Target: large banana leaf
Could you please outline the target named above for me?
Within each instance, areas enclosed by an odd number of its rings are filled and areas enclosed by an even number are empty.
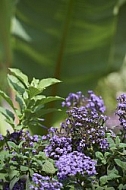
[[[12,43],[14,56],[13,57],[13,66],[20,69],[31,77],[41,78],[54,77],[63,81],[61,85],[56,85],[48,92],[52,95],[60,95],[65,97],[70,92],[75,92],[80,90],[84,92],[89,89],[93,89],[97,83],[98,80],[112,72],[120,69],[126,52],[126,24],[125,20],[126,12],[126,5],[125,0],[94,0],[43,0],[39,1],[33,0],[17,0],[15,7],[15,13],[12,22]],[[6,20],[4,19],[10,10],[8,5],[2,17],[7,25]],[[13,4],[14,0],[7,1],[1,0],[4,2]],[[0,5],[0,12],[3,13],[3,9]],[[10,40],[7,36],[8,45]],[[5,42],[1,40],[3,46]],[[7,47],[11,49],[9,44]],[[8,56],[6,52],[5,57]],[[3,29],[2,24],[1,27]],[[6,31],[8,35],[8,31]]]
[[[55,77],[63,81],[63,83],[53,88],[52,93],[65,96],[70,92],[81,90],[84,91],[92,88],[97,84],[97,80],[103,76],[108,74],[113,71],[119,69],[123,61],[126,49],[126,23],[125,21],[126,3],[119,10],[120,1],[110,0],[109,1],[103,0],[94,0],[96,1],[88,0],[44,0],[40,1],[32,0],[22,0],[17,2],[16,11],[16,15],[13,20],[14,50],[14,65],[18,67],[31,76],[41,77],[39,78],[48,77]]]

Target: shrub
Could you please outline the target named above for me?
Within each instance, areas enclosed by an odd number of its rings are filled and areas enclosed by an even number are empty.
[[[13,111],[1,107],[0,110],[5,117],[7,122],[12,126],[13,132],[8,131],[4,137],[1,133],[0,136],[0,188],[4,190],[26,190],[32,189],[39,190],[58,190],[62,189],[67,190],[101,190],[126,189],[126,129],[125,125],[126,121],[126,95],[121,95],[118,99],[118,104],[115,114],[117,114],[119,118],[120,124],[124,128],[117,134],[107,128],[106,121],[108,118],[105,114],[105,109],[104,102],[101,97],[95,95],[93,91],[88,91],[87,97],[81,93],[83,92],[70,93],[66,99],[56,96],[55,97],[42,95],[44,89],[51,85],[61,81],[52,78],[39,80],[34,78],[30,84],[27,76],[17,69],[10,69],[11,74],[8,75],[8,80],[10,85],[16,92],[15,98],[19,105],[19,109],[15,108],[12,101],[4,92],[0,91],[0,95],[4,98],[11,107]],[[30,134],[30,128],[38,126],[43,127],[42,122],[46,113],[58,110],[50,108],[46,109],[44,104],[56,100],[63,100],[62,106],[66,108],[67,117],[58,128],[51,127],[48,131],[47,135],[34,135]],[[15,117],[18,117],[18,124],[15,124]]]

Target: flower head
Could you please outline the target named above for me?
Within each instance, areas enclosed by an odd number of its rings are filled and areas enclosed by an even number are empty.
[[[64,154],[66,154],[72,151],[72,146],[71,142],[72,144],[71,138],[56,136],[58,135],[54,135],[54,136],[50,138],[49,143],[48,147],[47,145],[45,149],[46,150],[44,150],[47,156],[56,160],[57,159]]]
[[[117,99],[118,103],[116,111],[116,113],[119,117],[120,124],[123,126],[124,130],[126,130],[126,94],[124,94],[120,95]]]
[[[87,175],[90,176],[96,174],[96,170],[95,168],[96,162],[91,159],[91,158],[86,156],[82,153],[77,151],[74,151],[70,153],[65,155],[61,156],[57,162],[56,160],[56,165],[58,169],[58,173],[57,173],[59,180],[63,180],[67,178],[67,177],[76,176],[76,174],[79,174],[83,176],[83,175]]]
[[[62,184],[55,179],[48,176],[43,176],[37,173],[34,173],[32,177],[32,186],[31,184],[30,189],[37,190],[60,190],[62,186]]]

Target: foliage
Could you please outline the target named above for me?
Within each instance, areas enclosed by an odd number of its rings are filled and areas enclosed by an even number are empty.
[[[45,109],[45,105],[50,102],[57,100],[61,100],[62,98],[58,96],[48,96],[42,95],[43,92],[47,87],[60,82],[59,80],[53,78],[49,78],[40,80],[33,78],[33,80],[29,84],[28,77],[19,70],[12,68],[14,69],[9,69],[11,73],[10,75],[9,73],[7,78],[10,86],[15,92],[15,99],[18,104],[18,109],[14,107],[14,105],[12,101],[9,96],[8,96],[2,91],[0,91],[0,94],[9,105],[11,107],[13,111],[12,111],[8,109],[0,108],[0,112],[6,117],[6,121],[10,124],[13,129],[22,129],[27,128],[31,129],[33,125],[35,127],[41,126],[39,127],[45,127],[42,125],[43,115],[44,115],[53,111],[57,111],[57,109],[51,108]],[[18,120],[17,125],[14,123],[15,119]]]
[[[125,116],[126,112],[126,95],[121,95],[118,99],[118,103],[116,113],[123,128],[117,135],[112,131],[107,129],[106,124],[107,117],[105,114],[105,106],[102,98],[94,94],[93,91],[89,91],[86,96],[81,93],[83,92],[70,93],[66,99],[61,103],[66,109],[67,117],[58,128],[51,127],[46,135],[32,135],[28,132],[32,124],[35,127],[40,124],[41,117],[51,109],[43,108],[46,103],[50,101],[62,99],[58,97],[46,97],[40,94],[47,87],[54,83],[59,82],[55,79],[44,79],[40,80],[34,79],[29,84],[27,76],[17,69],[10,69],[11,73],[8,76],[8,80],[10,84],[16,91],[16,99],[19,104],[19,109],[14,107],[11,100],[4,92],[0,92],[1,96],[5,99],[15,112],[19,118],[19,123],[15,124],[14,119],[14,115],[12,111],[4,109],[0,110],[5,117],[7,122],[12,126],[14,131],[12,132],[7,131],[6,136],[0,135],[0,188],[4,190],[13,190],[18,189],[22,190],[26,189],[47,190],[58,190],[62,189],[67,190],[112,190],[117,189],[121,190],[126,189],[126,128],[125,126],[126,120]]]
[[[94,2],[87,0],[65,0],[57,1],[44,0],[38,2],[34,0],[17,0],[1,0],[0,13],[0,45],[1,49],[0,58],[0,62],[1,68],[5,68],[13,66],[20,69],[28,74],[32,79],[33,75],[37,78],[52,76],[64,81],[59,87],[53,86],[50,94],[53,93],[65,96],[71,91],[78,91],[78,89],[84,92],[90,88],[92,89],[96,85],[98,80],[112,72],[118,70],[122,64],[125,54],[126,45],[125,40],[126,27],[125,26],[125,17],[126,5],[125,0],[111,0],[107,1],[105,0],[101,1],[97,0]]]

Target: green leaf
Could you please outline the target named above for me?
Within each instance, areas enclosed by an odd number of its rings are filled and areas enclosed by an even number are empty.
[[[29,167],[25,166],[22,166],[21,164],[20,169],[22,172],[25,172],[29,170]]]
[[[10,86],[17,92],[22,95],[23,95],[23,94],[25,91],[25,87],[21,81],[20,83],[20,80],[14,76],[8,74],[8,81]]]
[[[26,184],[26,190],[31,190],[30,185],[31,184],[30,181],[29,177],[27,177]]]
[[[19,179],[19,177],[15,176],[10,182],[9,188],[11,189],[9,190],[13,190],[13,188],[15,184]]]
[[[11,109],[12,107],[14,111],[15,109],[13,103],[9,96],[7,96],[4,92],[0,90],[0,94],[6,101],[11,107]]]
[[[121,177],[121,176],[116,174],[112,172],[110,173],[109,174],[107,177],[108,180],[113,180]]]
[[[126,148],[126,143],[119,143],[119,148]]]
[[[125,190],[126,188],[126,183],[125,185],[121,184],[118,186],[118,189],[121,190]]]
[[[120,140],[119,135],[118,137],[117,135],[115,140],[116,146],[119,146],[120,144]]]
[[[48,109],[43,109],[36,111],[35,109],[35,113],[34,111],[33,116],[35,116],[39,118],[40,117],[46,114],[53,112],[62,111],[59,109],[54,108],[50,108]]]
[[[27,75],[23,74],[19,69],[14,68],[10,68],[8,69],[12,72],[10,73],[15,76],[27,87],[29,86],[28,78]]]
[[[104,157],[102,153],[98,151],[95,153],[95,154],[97,158],[101,159],[100,160],[104,159]]]
[[[18,148],[18,144],[17,146],[14,142],[11,141],[9,141],[7,142],[9,147],[15,150],[19,149]]]
[[[7,124],[8,122],[14,129],[15,125],[14,122],[15,118],[14,113],[7,109],[0,107],[0,112],[5,116],[6,120]]]
[[[51,85],[61,82],[60,80],[53,78],[46,78],[48,79],[44,79],[40,80],[38,87],[38,88],[41,92],[45,89]]]
[[[84,3],[83,0],[77,1],[65,1],[59,2],[58,0],[49,2],[49,0],[36,2],[28,0],[26,4],[24,0],[17,2],[16,7],[17,12],[14,21],[13,32],[14,40],[13,44],[14,48],[14,55],[15,59],[14,65],[16,65],[27,72],[31,76],[42,77],[53,76],[64,81],[64,83],[60,87],[56,89],[56,94],[65,96],[70,92],[81,90],[82,91],[88,90],[95,86],[98,80],[104,75],[106,75],[113,71],[116,71],[121,65],[125,55],[126,44],[125,43],[125,36],[126,30],[123,24],[125,21],[125,4],[121,7],[117,5],[117,1],[111,0],[102,2],[100,1],[91,2],[87,0]],[[119,12],[114,12],[116,6]],[[31,72],[30,66],[32,70]]]
[[[105,185],[108,181],[107,175],[103,175],[105,176],[100,177],[100,183],[101,185]]]
[[[41,92],[38,88],[33,86],[29,86],[28,91],[27,91],[29,95],[30,99],[31,98],[41,93]]]
[[[46,97],[40,100],[40,99],[36,102],[37,106],[39,104],[44,104],[57,100],[63,100],[65,99],[58,96],[49,96],[47,97]]]
[[[114,141],[111,137],[107,137],[107,140],[109,144],[110,149],[114,150],[115,148],[116,150],[116,145]]]
[[[95,154],[97,158],[99,158],[103,164],[106,164],[106,160],[101,152],[97,151]]]
[[[122,161],[119,159],[114,159],[114,160],[118,166],[119,166],[123,169],[121,170],[126,170],[126,162]]]
[[[56,168],[55,170],[53,163],[47,160],[46,160],[44,164],[43,165],[42,170],[47,173],[52,174],[54,174],[56,172]]]
[[[15,100],[17,101],[20,107],[20,111],[23,112],[23,111],[26,107],[25,101],[24,100],[20,94],[16,94]]]

